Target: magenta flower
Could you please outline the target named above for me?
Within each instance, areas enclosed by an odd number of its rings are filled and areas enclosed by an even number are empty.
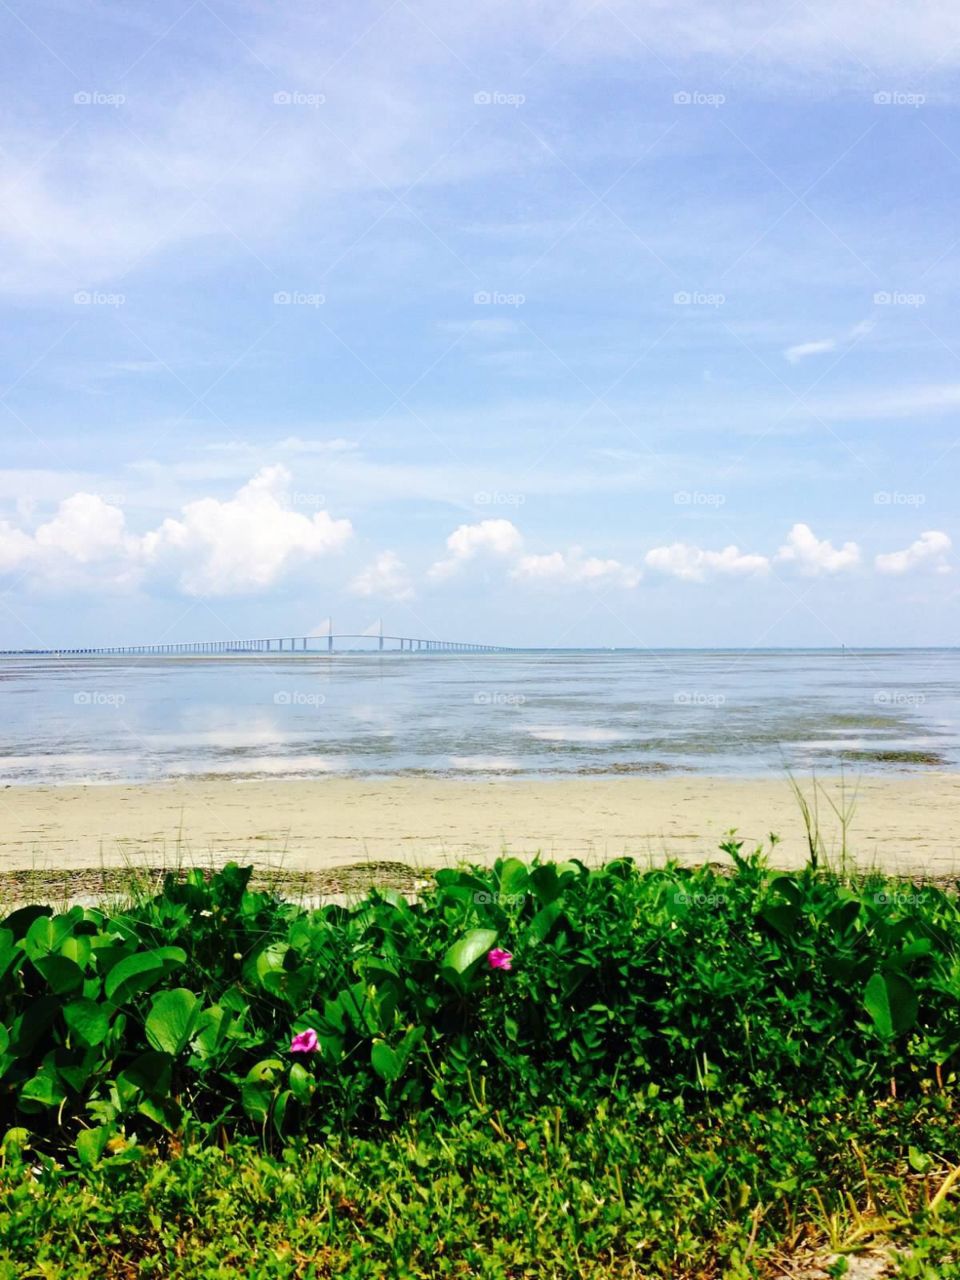
[[[309,1054],[317,1051],[318,1045],[318,1036],[316,1031],[312,1028],[308,1028],[292,1037],[290,1048],[290,1052]]]
[[[487,960],[491,969],[508,971],[512,969],[512,954],[504,949],[498,948],[493,948],[488,953]]]

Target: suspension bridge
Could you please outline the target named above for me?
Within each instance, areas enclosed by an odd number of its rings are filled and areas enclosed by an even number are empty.
[[[204,656],[283,653],[298,654],[347,652],[462,653],[502,653],[517,652],[517,648],[464,641],[450,641],[429,637],[400,636],[384,633],[381,623],[374,628],[356,633],[336,633],[331,629],[318,634],[247,639],[235,638],[209,641],[148,643],[131,645],[0,649],[0,657]]]

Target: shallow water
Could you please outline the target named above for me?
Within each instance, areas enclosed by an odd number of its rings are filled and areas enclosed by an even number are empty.
[[[715,774],[764,775],[785,769],[833,771],[847,763],[856,773],[959,766],[960,650],[637,651],[545,651],[501,654],[365,653],[156,658],[0,659],[0,781],[7,783],[67,783],[159,779],[184,776],[305,777],[335,774],[563,776],[697,771]]]

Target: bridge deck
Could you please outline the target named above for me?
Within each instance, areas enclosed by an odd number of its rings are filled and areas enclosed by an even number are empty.
[[[517,651],[511,647],[458,641],[446,641],[429,638],[357,633],[340,633],[321,636],[280,637],[116,646],[0,649],[1,657],[132,656],[154,656],[268,653],[333,653],[340,642],[363,640],[371,642],[376,652],[423,652],[504,653]]]

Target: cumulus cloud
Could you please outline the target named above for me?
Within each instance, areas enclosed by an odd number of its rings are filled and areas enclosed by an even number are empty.
[[[380,596],[399,601],[410,599],[414,594],[413,587],[406,567],[394,551],[381,552],[372,563],[364,569],[351,581],[349,588],[352,593],[364,597]]]
[[[159,529],[145,536],[143,550],[148,562],[160,564],[170,559],[179,569],[180,587],[189,595],[227,595],[258,591],[273,585],[295,562],[318,558],[340,549],[353,533],[349,519],[334,520],[325,510],[308,515],[288,509],[283,500],[292,476],[283,466],[265,467],[229,501],[206,498],[186,504],[181,519],[166,519]]]
[[[642,577],[641,571],[613,559],[604,559],[584,555],[581,548],[575,547],[566,553],[557,551],[547,554],[535,554],[522,556],[511,572],[511,577],[517,580],[565,585],[617,585],[629,588],[635,587]]]
[[[878,572],[893,575],[901,575],[919,567],[931,568],[940,573],[946,573],[950,571],[945,559],[946,553],[951,549],[952,543],[948,535],[940,531],[925,531],[908,547],[902,550],[875,556],[874,564]]]
[[[265,468],[226,502],[207,497],[184,505],[180,518],[168,518],[156,529],[139,536],[127,530],[124,512],[95,494],[80,492],[62,501],[54,515],[30,533],[0,521],[0,572],[29,571],[31,583],[37,586],[135,587],[150,572],[173,574],[183,592],[192,595],[223,595],[256,591],[273,585],[292,565],[337,551],[352,534],[349,520],[334,520],[325,510],[306,515],[289,509],[282,499],[291,477],[284,467]]]
[[[443,580],[455,574],[468,562],[480,556],[491,556],[497,558],[513,557],[519,553],[522,545],[522,536],[516,526],[506,519],[489,519],[477,523],[460,525],[447,539],[448,556],[432,565],[428,575],[433,580]]]
[[[747,575],[765,573],[769,568],[769,560],[765,555],[742,553],[736,545],[729,545],[720,551],[705,550],[693,545],[678,542],[667,546],[654,548],[645,555],[645,563],[651,568],[687,581],[701,581],[711,574]]]
[[[98,495],[80,492],[63,501],[53,519],[35,529],[34,540],[38,551],[60,553],[84,564],[93,562],[114,555],[136,555],[137,539],[126,533],[124,513],[121,509],[108,503]]]
[[[776,557],[777,562],[794,564],[801,573],[808,576],[814,576],[824,573],[836,573],[856,567],[860,561],[860,550],[856,543],[848,541],[840,548],[836,548],[827,540],[818,540],[809,526],[803,523],[796,523],[790,530],[785,544],[778,550]]]

